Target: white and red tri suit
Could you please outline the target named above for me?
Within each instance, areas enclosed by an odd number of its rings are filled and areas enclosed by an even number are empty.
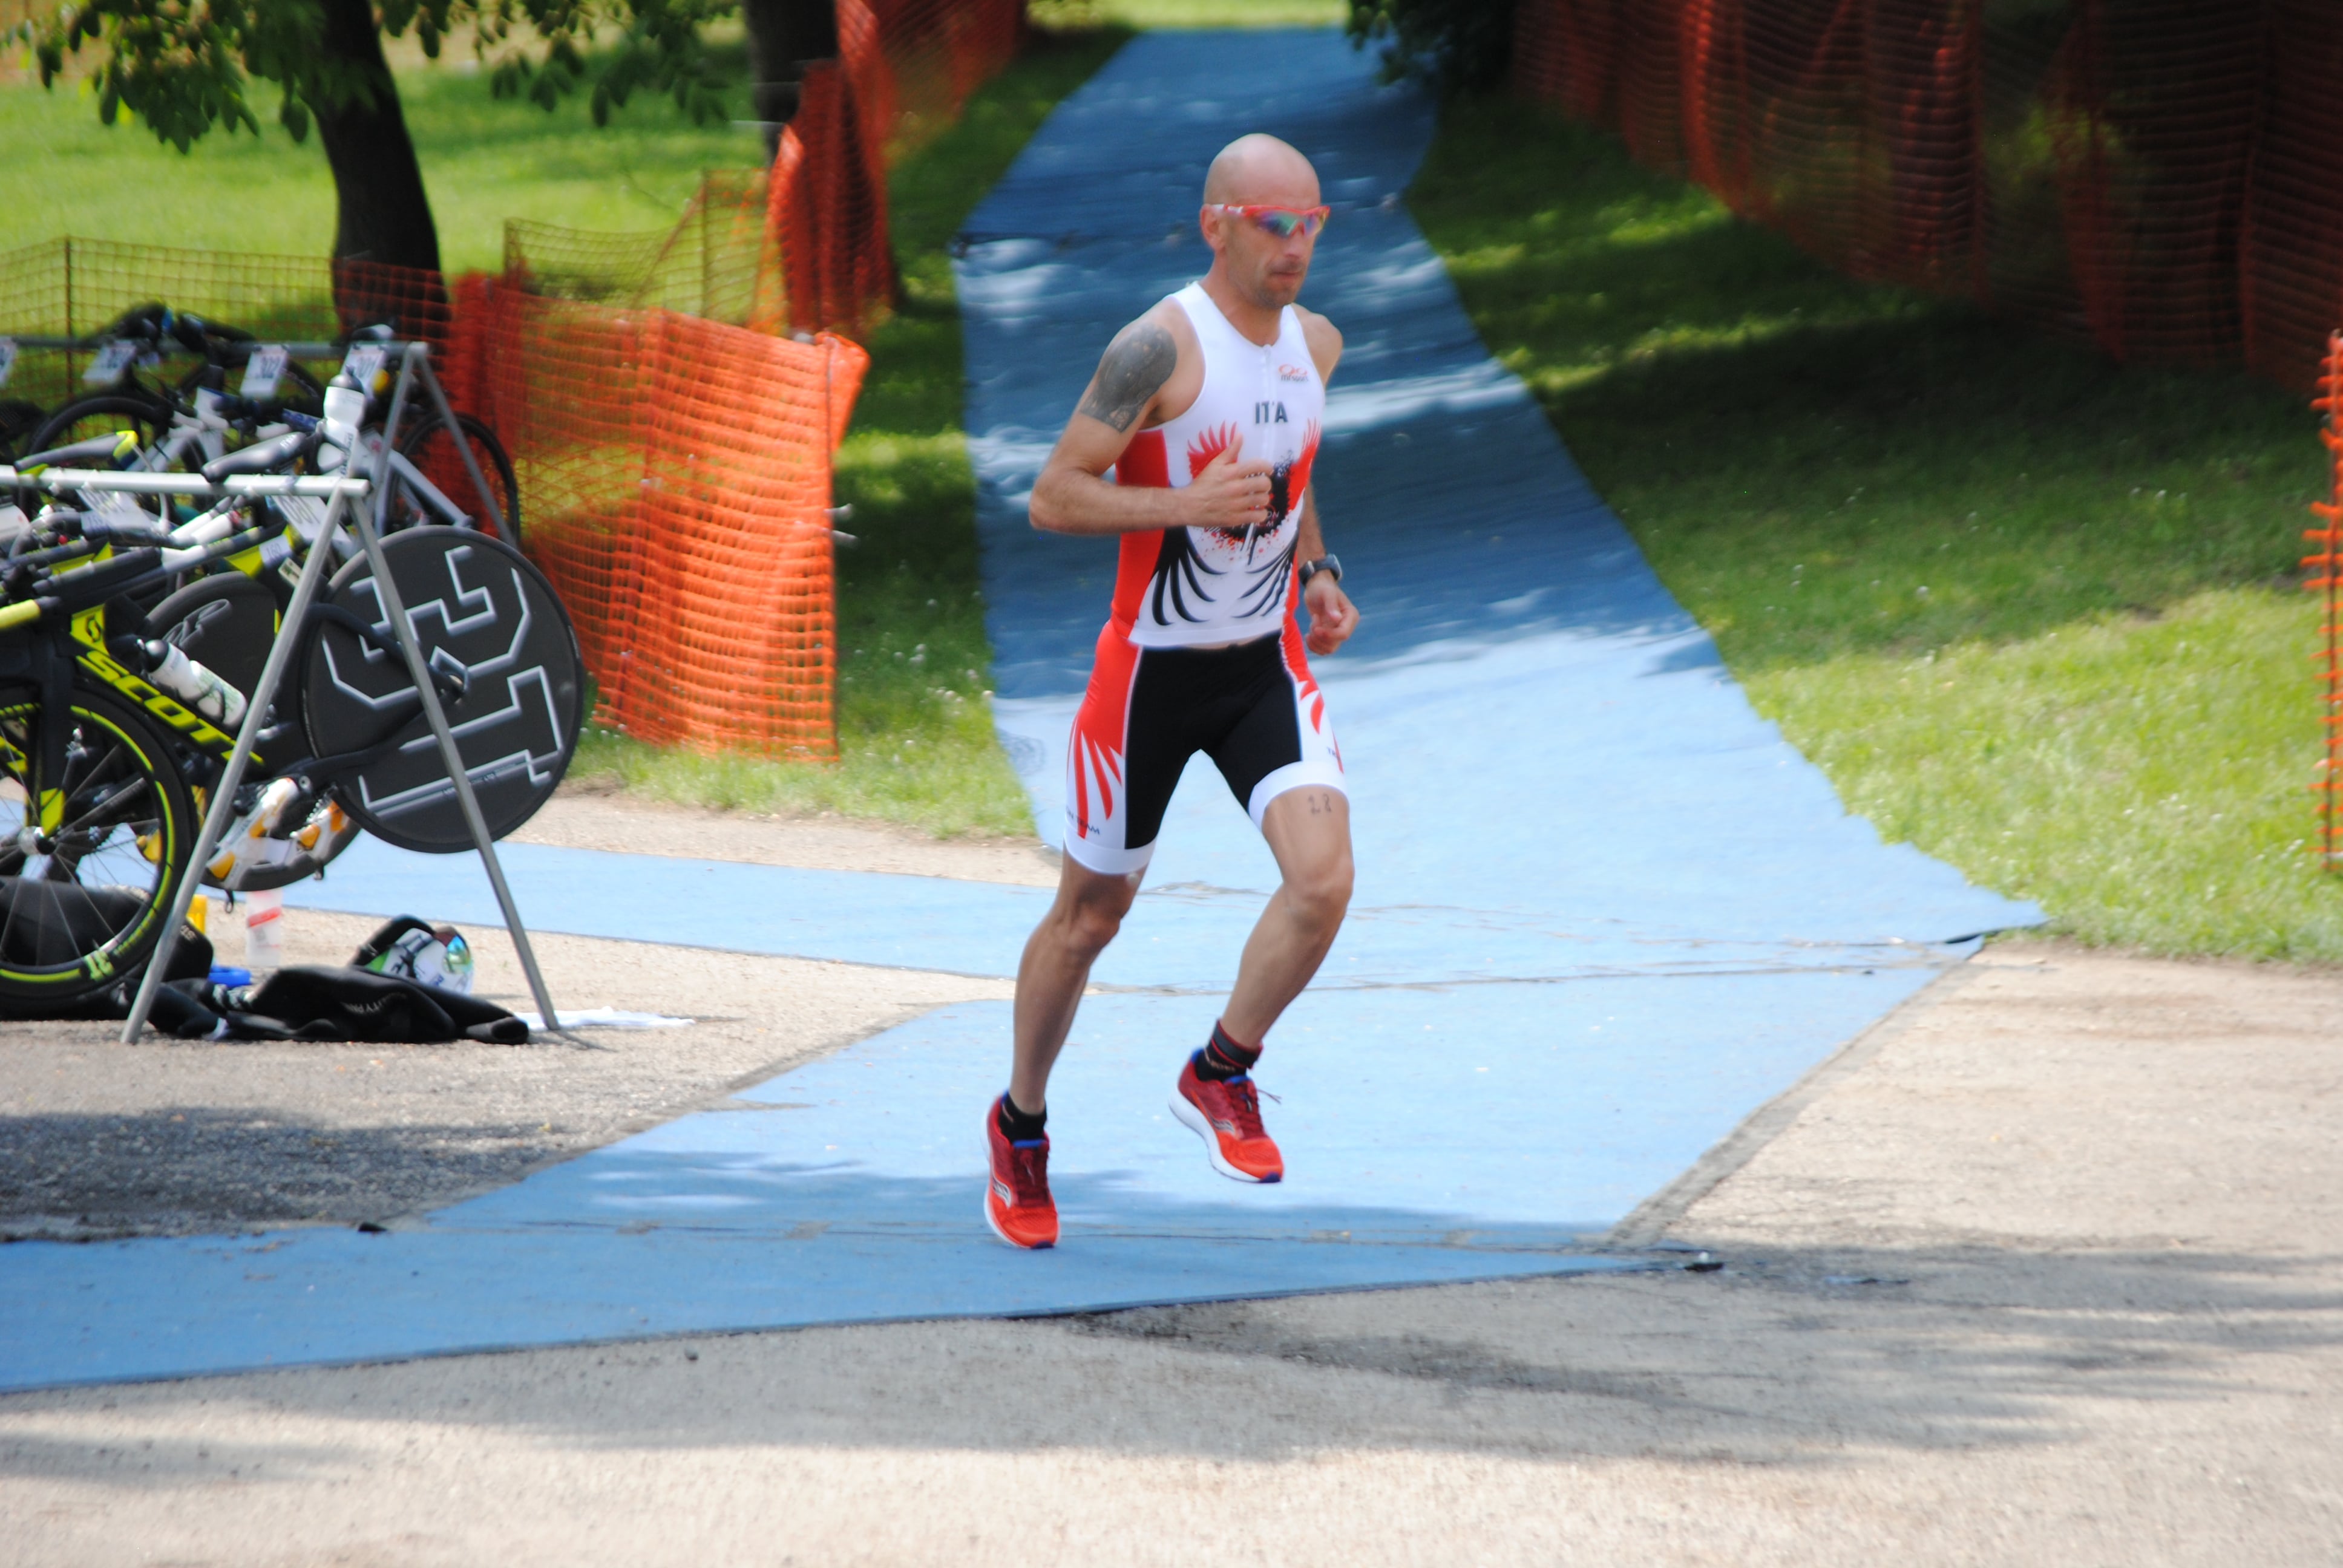
[[[1277,341],[1265,347],[1248,340],[1227,321],[1199,283],[1170,297],[1189,318],[1202,350],[1203,382],[1193,405],[1174,418],[1134,437],[1114,470],[1119,485],[1184,487],[1218,453],[1235,445],[1241,459],[1270,465],[1272,493],[1267,520],[1252,531],[1186,527],[1123,534],[1112,605],[1068,749],[1066,852],[1090,869],[1114,875],[1145,868],[1168,801],[1190,755],[1205,750],[1258,826],[1271,799],[1309,784],[1342,789],[1342,760],[1323,699],[1311,673],[1295,614],[1300,596],[1295,557],[1302,505],[1321,437],[1326,392],[1294,308],[1282,310]]]

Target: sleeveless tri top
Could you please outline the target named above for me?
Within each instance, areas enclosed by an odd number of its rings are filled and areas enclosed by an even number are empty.
[[[1187,527],[1123,534],[1110,627],[1139,647],[1181,647],[1242,640],[1280,632],[1295,600],[1295,554],[1302,502],[1320,441],[1325,391],[1294,308],[1281,311],[1279,337],[1267,347],[1247,339],[1231,325],[1198,283],[1170,297],[1185,311],[1202,349],[1203,383],[1192,406],[1177,417],[1134,437],[1114,469],[1117,484],[1183,487],[1216,454],[1234,444],[1243,460],[1270,464],[1272,493],[1266,521],[1251,531]]]

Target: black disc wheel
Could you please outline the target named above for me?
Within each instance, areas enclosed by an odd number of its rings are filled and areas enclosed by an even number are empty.
[[[234,570],[196,579],[166,597],[146,615],[150,624],[163,638],[249,697],[256,689],[279,626],[277,597],[266,584]]]
[[[42,707],[34,687],[0,685],[0,998],[16,1016],[42,1016],[51,1008],[65,1008],[140,971],[166,920],[196,837],[190,797],[164,742],[135,711],[103,692],[75,690],[66,721],[62,774],[53,782],[40,777]]]
[[[461,695],[441,694],[446,714],[492,837],[500,838],[523,823],[551,797],[575,751],[583,716],[584,672],[572,624],[548,580],[510,545],[472,530],[419,527],[387,536],[382,547],[409,619],[433,668],[462,678]],[[341,624],[321,624],[304,658],[301,684],[310,745],[320,759],[380,749],[379,757],[335,774],[335,791],[360,827],[396,845],[426,853],[452,853],[473,848],[455,789],[417,699],[403,655],[374,646]],[[342,565],[331,581],[330,601],[387,639],[391,628],[364,556]]]
[[[522,547],[519,489],[513,465],[499,439],[486,423],[469,415],[458,415],[458,425],[497,508],[497,518],[488,516],[455,442],[436,416],[411,426],[400,441],[400,451],[479,529],[517,547]]]

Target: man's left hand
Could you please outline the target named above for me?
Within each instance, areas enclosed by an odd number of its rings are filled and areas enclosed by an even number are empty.
[[[1359,618],[1357,610],[1340,588],[1339,580],[1332,575],[1323,573],[1315,576],[1304,589],[1302,598],[1311,618],[1305,642],[1311,653],[1323,657],[1335,653],[1355,630]]]

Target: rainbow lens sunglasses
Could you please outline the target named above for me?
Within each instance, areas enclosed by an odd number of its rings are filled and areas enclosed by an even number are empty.
[[[1248,219],[1264,232],[1281,240],[1291,238],[1298,231],[1306,237],[1314,237],[1331,214],[1331,206],[1322,206],[1301,209],[1272,206],[1208,204],[1211,210]]]

